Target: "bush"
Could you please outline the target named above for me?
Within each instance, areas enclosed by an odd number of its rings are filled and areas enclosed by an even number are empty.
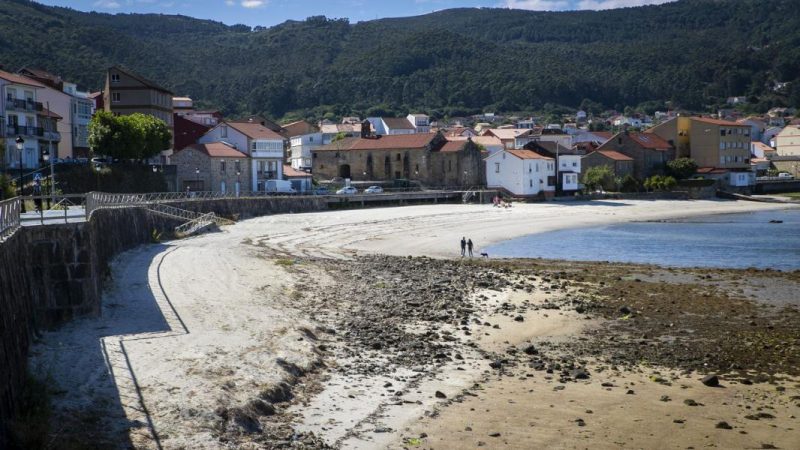
[[[690,158],[683,157],[667,162],[667,173],[677,179],[687,179],[696,173],[698,167],[695,161]]]
[[[677,186],[677,182],[673,176],[667,176],[655,175],[645,180],[643,184],[645,189],[649,191],[669,191],[673,189]]]
[[[625,176],[622,180],[620,188],[621,192],[639,192],[641,189],[641,182],[630,174]]]

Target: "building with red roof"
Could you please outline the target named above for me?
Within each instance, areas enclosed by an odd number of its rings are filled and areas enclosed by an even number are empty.
[[[212,143],[192,144],[173,154],[171,161],[177,168],[178,188],[182,191],[189,191],[196,192],[201,191],[238,192],[248,192],[251,178],[251,161],[246,154],[230,145],[222,142],[210,142]]]
[[[489,156],[485,159],[486,171],[486,181],[489,188],[503,189],[515,196],[531,197],[538,196],[551,196],[555,194],[556,186],[556,163],[555,159],[532,150],[526,149],[505,149]]]
[[[476,186],[483,185],[483,166],[480,148],[470,140],[460,141],[448,141],[442,133],[416,133],[410,134],[369,136],[357,138],[346,138],[317,148],[312,151],[312,172],[317,179],[324,180],[335,178],[343,178],[355,181],[388,182],[401,179],[415,181],[428,186]]]
[[[633,176],[641,180],[645,179],[653,175],[664,173],[666,162],[675,158],[675,151],[674,146],[657,134],[623,131],[615,135],[596,149],[600,151],[613,151],[633,159]],[[590,161],[595,160],[599,156],[594,156]]]

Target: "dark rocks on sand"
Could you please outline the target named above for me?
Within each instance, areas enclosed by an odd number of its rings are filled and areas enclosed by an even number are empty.
[[[715,426],[715,428],[729,430],[733,428],[733,427],[726,422],[724,421],[719,421]]]
[[[437,390],[435,393],[435,397],[440,399],[444,399],[448,397],[442,392]]]
[[[586,369],[582,368],[578,368],[580,369],[575,369],[571,372],[571,376],[575,379],[578,380],[583,379],[587,379],[590,377],[589,373]]]
[[[701,382],[705,385],[711,387],[718,387],[719,385],[719,379],[717,375],[709,375],[701,379]]]

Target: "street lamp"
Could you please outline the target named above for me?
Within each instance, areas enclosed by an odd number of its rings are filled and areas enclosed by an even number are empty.
[[[24,175],[23,170],[23,152],[24,144],[25,140],[20,136],[18,136],[15,141],[16,143],[16,147],[19,153],[19,196],[22,197],[23,193],[23,179]],[[21,202],[21,212],[26,212],[24,198]]]
[[[158,169],[156,165],[153,165],[152,168],[153,173],[157,173],[158,171]]]
[[[200,171],[199,168],[196,168],[195,170],[196,178],[195,182],[196,190],[199,183],[199,175]]]
[[[238,198],[240,194],[240,175],[241,173],[238,169],[236,172],[237,177],[236,192],[236,197]]]

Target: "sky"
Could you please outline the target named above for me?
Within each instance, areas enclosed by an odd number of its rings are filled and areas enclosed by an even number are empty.
[[[420,15],[443,9],[462,7],[494,7],[549,11],[590,9],[594,10],[667,3],[673,0],[36,0],[47,5],[64,6],[83,11],[94,11],[110,13],[150,13],[181,14],[203,19],[209,19],[229,24],[245,24],[251,26],[271,26],[289,20],[302,20],[310,16],[324,15],[330,18],[348,18],[353,22],[381,18]]]

